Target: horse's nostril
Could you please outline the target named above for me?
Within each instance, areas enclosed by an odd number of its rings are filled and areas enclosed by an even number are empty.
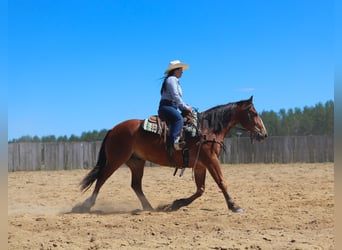
[[[269,135],[265,134],[264,137],[267,138],[268,136]]]

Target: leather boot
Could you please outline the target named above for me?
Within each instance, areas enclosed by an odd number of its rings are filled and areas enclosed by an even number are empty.
[[[185,145],[185,141],[183,140],[179,137],[177,137],[174,143],[174,147],[176,151],[181,150],[183,149]]]

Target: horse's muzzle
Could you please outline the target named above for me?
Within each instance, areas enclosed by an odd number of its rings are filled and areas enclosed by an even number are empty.
[[[266,139],[268,136],[267,134],[263,134],[259,132],[257,132],[256,137],[256,138],[258,141],[262,141]]]
[[[268,136],[267,133],[264,134],[258,131],[258,132],[253,133],[255,134],[251,134],[251,137],[250,137],[252,145],[254,143],[254,139],[255,139],[260,142],[265,140]]]

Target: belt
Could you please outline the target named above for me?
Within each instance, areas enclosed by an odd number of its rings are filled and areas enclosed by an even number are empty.
[[[165,99],[163,99],[161,100],[159,105],[162,106],[172,106],[176,107],[175,103],[173,101]]]

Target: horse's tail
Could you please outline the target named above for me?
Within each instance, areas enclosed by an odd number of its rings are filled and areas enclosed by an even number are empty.
[[[106,166],[106,162],[107,160],[105,152],[105,143],[109,134],[111,130],[109,130],[103,140],[101,146],[98,156],[98,160],[95,167],[88,173],[82,181],[81,180],[80,187],[81,191],[86,192],[92,185],[97,179],[101,170]]]

